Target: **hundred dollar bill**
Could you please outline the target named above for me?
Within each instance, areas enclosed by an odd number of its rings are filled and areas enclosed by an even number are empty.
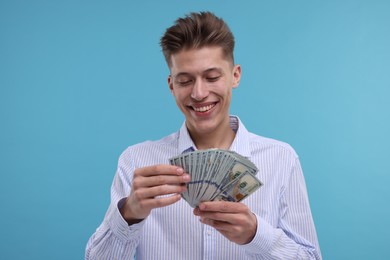
[[[227,201],[240,202],[251,194],[263,185],[256,177],[249,172],[245,172],[242,176],[237,179],[233,181],[225,187],[224,191],[212,199],[214,200],[223,200]]]

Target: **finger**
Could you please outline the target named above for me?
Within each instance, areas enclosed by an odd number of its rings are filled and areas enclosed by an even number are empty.
[[[141,203],[142,205],[142,207],[153,209],[154,208],[158,208],[168,206],[175,203],[181,199],[181,195],[179,194],[172,194],[174,195],[163,197],[155,198],[143,200]]]
[[[143,177],[143,178],[139,180],[141,181],[143,182],[142,186],[147,187],[151,187],[170,184],[178,185],[182,184],[187,183],[190,181],[190,175],[186,173],[183,173],[185,174],[179,176],[163,175],[158,175],[150,177]],[[133,182],[137,182],[138,180],[134,180]]]
[[[232,224],[239,223],[239,219],[240,217],[239,215],[234,213],[233,214],[227,213],[211,212],[207,212],[205,213],[201,213],[200,216],[200,220],[203,222],[205,219],[210,220],[223,222]]]
[[[219,231],[221,231],[230,232],[235,226],[230,223],[224,221],[220,221],[213,219],[207,218],[203,218],[205,219],[201,219],[201,223],[208,225],[213,227]]]
[[[187,183],[190,181],[190,175],[186,173],[183,174],[178,176],[166,175],[159,175],[147,177],[142,177],[134,178],[133,181],[133,186],[134,188],[145,187],[151,187],[165,185],[169,184],[178,185],[182,184]]]
[[[234,212],[212,211],[205,211],[198,208],[194,209],[194,213],[195,215],[200,217],[201,221],[204,219],[207,219],[229,223],[233,225],[245,225],[249,222],[254,222],[255,218],[253,214],[249,209],[248,207],[243,204],[239,205],[241,203],[232,203],[237,205],[237,208],[241,208],[240,209]],[[203,205],[199,207],[203,208]]]
[[[172,194],[181,193],[185,191],[187,189],[185,185],[160,185],[162,186],[157,186],[148,188],[144,188],[138,189],[133,192],[135,197],[138,200],[143,200],[157,197],[158,196],[162,196]]]
[[[134,171],[134,176],[145,176],[164,175],[177,175],[175,176],[181,175],[185,172],[184,171],[183,169],[177,166],[169,165],[165,164],[162,164],[158,165],[148,166],[141,168],[139,168]]]
[[[219,201],[212,201],[208,202],[202,202],[199,206],[199,210],[202,212],[206,211],[217,212],[236,213],[243,212],[247,210],[247,208],[244,204],[235,202]]]

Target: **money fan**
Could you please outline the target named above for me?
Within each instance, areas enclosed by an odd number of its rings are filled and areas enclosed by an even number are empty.
[[[256,166],[248,159],[235,152],[221,149],[209,149],[207,150],[199,150],[179,155],[169,159],[170,164],[181,167],[191,176],[191,180],[187,185],[187,190],[182,193],[182,197],[188,202],[190,206],[196,208],[202,201],[209,201],[220,200],[238,202],[243,200],[263,185],[256,177],[258,170]]]

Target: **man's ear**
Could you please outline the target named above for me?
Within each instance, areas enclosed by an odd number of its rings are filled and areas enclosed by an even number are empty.
[[[240,82],[242,70],[241,72],[241,66],[239,65],[235,65],[233,69],[233,88],[237,88]]]
[[[171,93],[173,94],[171,95],[174,95],[173,90],[173,80],[171,75],[169,75],[167,81],[168,81],[168,85]]]

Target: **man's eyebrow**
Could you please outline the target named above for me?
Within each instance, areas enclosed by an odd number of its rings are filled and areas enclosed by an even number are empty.
[[[223,70],[221,68],[217,67],[212,67],[214,68],[210,68],[204,71],[203,74],[209,73],[210,72],[214,72],[214,71],[219,73],[223,73]]]
[[[191,76],[191,74],[186,72],[180,72],[174,75],[171,75],[175,78],[177,78],[181,76]]]
[[[207,69],[202,72],[202,74],[206,74],[212,72],[224,73],[223,72],[223,70],[221,68],[217,67],[213,67],[208,69]],[[192,74],[187,72],[180,72],[174,75],[171,75],[175,78],[177,78],[181,76],[192,76]]]

